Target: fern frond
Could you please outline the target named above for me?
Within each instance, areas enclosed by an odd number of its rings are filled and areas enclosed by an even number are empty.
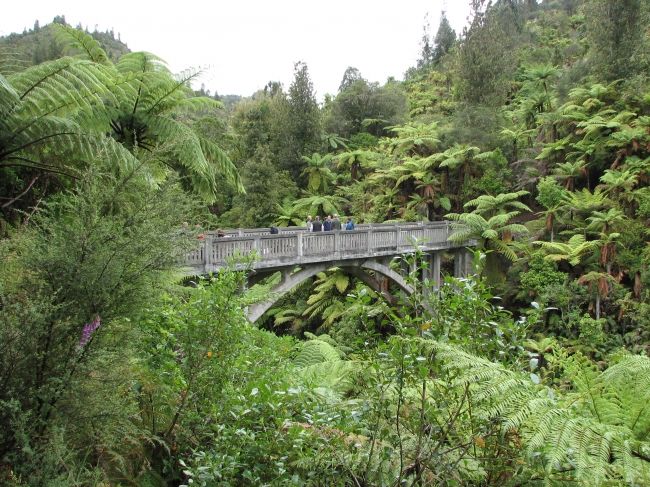
[[[115,83],[111,69],[91,62],[67,57],[38,65],[10,76],[7,79],[22,100],[21,111],[23,117],[32,117],[50,114],[73,113],[81,109],[86,109],[94,105],[103,105],[105,97],[112,98],[111,90]]]
[[[192,113],[203,110],[208,110],[223,109],[223,103],[212,98],[206,97],[188,97],[178,102],[174,109],[174,113]]]
[[[5,77],[0,73],[0,123],[5,123],[4,118],[7,117],[20,102],[20,97],[18,93]]]
[[[299,371],[299,375],[309,387],[316,388],[326,388],[333,391],[340,397],[341,397],[352,389],[356,377],[360,372],[361,368],[359,363],[352,361],[347,361],[339,360],[317,363],[302,367]]]
[[[101,46],[99,42],[95,40],[92,36],[81,30],[67,25],[59,24],[51,24],[55,30],[55,34],[58,39],[81,51],[85,57],[89,60],[99,64],[107,65],[111,64],[104,50]]]
[[[161,72],[171,75],[166,63],[159,57],[151,53],[142,51],[138,52],[132,52],[122,55],[116,65],[117,70],[122,73],[140,73]]]
[[[573,390],[563,394],[535,384],[525,376],[446,344],[411,338],[397,338],[411,342],[416,342],[433,355],[458,388],[469,388],[475,414],[487,421],[499,421],[505,431],[515,431],[524,441],[527,454],[532,458],[541,458],[547,475],[551,479],[558,471],[567,472],[577,481],[587,485],[617,484],[623,481],[629,484],[644,484],[650,473],[650,444],[648,440],[650,413],[645,407],[649,400],[650,358],[639,356],[626,356],[602,373],[586,359],[578,355],[563,360],[562,364],[575,386]],[[626,391],[632,391],[626,398]]]
[[[320,364],[326,362],[341,361],[342,353],[330,344],[322,340],[309,340],[311,341],[304,342],[300,351],[294,360],[294,364],[299,368],[303,368],[311,365]]]

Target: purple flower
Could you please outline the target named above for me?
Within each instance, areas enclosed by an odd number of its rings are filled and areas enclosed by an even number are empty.
[[[82,349],[88,344],[91,339],[93,334],[101,325],[101,320],[98,314],[92,322],[85,324],[83,328],[81,337],[78,344],[78,348]]]

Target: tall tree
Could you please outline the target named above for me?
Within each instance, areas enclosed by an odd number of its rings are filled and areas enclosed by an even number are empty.
[[[377,136],[385,135],[385,127],[402,123],[406,114],[407,103],[403,88],[399,83],[389,80],[382,86],[375,82],[370,83],[359,75],[358,78],[353,79],[349,76],[347,86],[339,92],[335,99],[329,105],[329,111],[324,122],[328,131],[347,138],[361,132],[367,132]]]
[[[355,82],[359,80],[364,80],[359,70],[355,67],[349,66],[345,71],[338,89],[340,93],[347,88]]]
[[[263,145],[247,160],[243,161],[241,170],[242,178],[246,188],[246,193],[234,195],[232,208],[219,217],[220,224],[226,227],[263,227],[271,224],[277,213],[277,207],[285,200],[293,200],[297,193],[297,188],[286,171],[279,170],[273,162],[269,148]]]
[[[285,167],[296,181],[300,180],[301,173],[304,168],[304,162],[301,157],[318,151],[320,143],[320,137],[321,129],[319,108],[316,99],[313,84],[310,78],[307,65],[303,62],[297,62],[294,67],[294,79],[289,89],[289,117],[288,121],[290,142],[284,163]]]
[[[484,12],[480,6],[480,2],[475,2],[473,21],[469,28],[465,30],[460,46],[459,55],[459,89],[461,97],[470,104],[500,105],[504,102],[510,86],[509,82],[516,66],[515,52],[517,28],[517,15],[516,6],[512,7],[500,4],[489,5]]]
[[[442,57],[450,51],[456,42],[456,32],[452,29],[446,16],[444,9],[441,13],[441,20],[434,41],[435,46],[432,58],[434,64],[437,64],[441,61]]]
[[[417,68],[419,69],[428,68],[433,63],[434,59],[434,47],[431,41],[431,29],[427,13],[425,16],[423,28],[423,32],[421,40],[421,52],[420,57],[417,62]]]
[[[647,66],[647,52],[649,45],[643,34],[649,26],[643,25],[642,0],[593,0],[585,3],[585,16],[588,36],[591,48],[591,60],[596,73],[606,80],[622,79],[634,74],[642,72]]]

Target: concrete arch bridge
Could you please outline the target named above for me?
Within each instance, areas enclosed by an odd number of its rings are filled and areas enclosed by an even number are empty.
[[[390,263],[394,258],[415,252],[416,246],[430,262],[421,279],[428,279],[436,288],[440,283],[442,258],[444,254],[453,254],[454,274],[458,278],[467,275],[471,267],[471,255],[467,248],[476,245],[473,241],[458,243],[449,242],[448,238],[452,231],[450,222],[444,222],[358,225],[353,231],[308,232],[305,227],[294,227],[282,228],[278,234],[270,234],[269,229],[242,229],[227,231],[220,237],[214,232],[208,232],[196,250],[187,255],[184,263],[189,274],[198,275],[216,272],[242,259],[255,255],[255,259],[250,266],[253,271],[249,277],[250,285],[254,284],[263,278],[279,271],[281,275],[280,282],[272,289],[268,299],[249,307],[248,318],[253,323],[276,303],[282,295],[318,273],[333,267],[340,267],[359,279],[384,296],[391,303],[395,298],[388,292],[387,281],[391,281],[408,294],[413,292],[401,273],[391,268]]]

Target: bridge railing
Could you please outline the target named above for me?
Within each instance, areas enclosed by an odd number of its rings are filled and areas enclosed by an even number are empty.
[[[392,228],[396,225],[403,227],[415,227],[432,224],[444,223],[446,222],[434,222],[430,223],[418,222],[402,222],[397,224],[393,223],[381,223],[359,224],[355,224],[355,229],[358,230],[377,229],[386,228]],[[243,228],[223,230],[223,233],[232,237],[245,237],[262,235],[266,235],[270,234],[270,228]],[[278,230],[280,235],[286,234],[309,233],[306,226],[291,226],[289,227],[279,227]],[[342,225],[345,226],[345,221],[342,221]]]
[[[353,231],[308,232],[304,229],[295,231],[286,231],[271,235],[264,229],[250,229],[249,235],[236,236],[231,232],[220,238],[214,232],[207,232],[198,249],[187,255],[185,264],[192,267],[201,267],[208,270],[225,265],[229,260],[246,257],[255,251],[259,264],[298,262],[306,260],[330,258],[336,260],[366,256],[371,256],[378,253],[399,252],[412,249],[415,240],[425,247],[444,247],[448,244],[447,240],[452,230],[450,222],[441,222],[406,224],[386,224],[360,225]]]

